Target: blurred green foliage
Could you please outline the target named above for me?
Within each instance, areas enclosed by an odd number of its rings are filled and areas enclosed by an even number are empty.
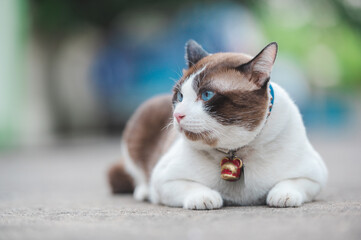
[[[230,1],[242,4],[249,8],[261,25],[266,36],[271,41],[277,41],[281,47],[283,51],[294,54],[309,75],[311,82],[317,83],[323,77],[322,87],[342,86],[347,89],[361,88],[361,4],[356,3],[360,0],[322,0],[314,1],[310,0],[300,1],[295,0],[287,1],[282,0],[258,1]],[[90,24],[98,27],[106,32],[112,28],[115,21],[120,15],[139,10],[156,10],[166,14],[170,17],[179,9],[188,7],[192,4],[209,4],[220,1],[208,0],[199,1],[185,0],[181,1],[173,0],[155,0],[151,1],[143,0],[109,0],[105,1],[91,0],[31,0],[31,7],[34,30],[43,35],[52,37],[60,35],[85,25]],[[311,54],[318,49],[326,52],[324,59]],[[317,54],[321,56],[323,52]]]
[[[13,0],[11,3],[3,1],[1,6],[0,15],[0,36],[1,41],[0,50],[1,54],[0,59],[0,64],[2,68],[0,72],[0,84],[1,88],[0,93],[0,150],[10,147],[19,139],[21,125],[23,105],[26,81],[24,80],[25,68],[26,43],[28,40],[28,2],[21,0]]]
[[[307,73],[312,73],[314,68],[320,68],[316,71],[324,71],[323,76],[327,76],[327,71],[332,71],[334,66],[328,66],[322,63],[328,61],[327,57],[318,59],[317,66],[308,65],[311,53],[317,45],[326,47],[334,56],[340,72],[340,84],[330,84],[330,86],[342,86],[348,90],[354,87],[361,88],[361,19],[351,17],[354,15],[348,15],[346,8],[342,8],[340,2],[336,0],[331,1],[323,0],[318,1],[302,1],[307,7],[306,11],[300,12],[297,6],[283,6],[282,9],[269,7],[265,4],[254,5],[253,12],[258,18],[268,39],[278,42],[283,51],[290,52],[297,56],[300,64],[305,68]],[[302,23],[293,24],[289,21],[298,21]],[[359,16],[361,16],[361,9],[359,9]],[[290,14],[295,16],[289,19]],[[356,12],[354,8],[352,13]],[[299,15],[308,15],[301,17]],[[298,15],[300,19],[296,20]],[[291,1],[290,5],[295,1]]]
[[[202,1],[186,0],[179,1],[177,0],[153,0],[149,1],[145,0],[107,0],[105,1],[93,0],[31,0],[32,13],[34,16],[34,24],[37,30],[39,30],[43,33],[48,34],[61,32],[78,27],[84,24],[93,24],[102,28],[107,29],[111,27],[117,17],[130,11],[139,10],[155,10],[164,12],[169,14],[170,16],[179,9],[193,3],[198,2],[207,4],[217,2],[216,0],[206,0]]]

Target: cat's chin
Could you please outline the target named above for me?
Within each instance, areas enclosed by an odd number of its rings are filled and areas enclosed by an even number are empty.
[[[231,150],[241,148],[249,144],[253,141],[257,134],[256,132],[248,131],[239,126],[224,127],[221,132],[224,134],[220,135],[220,134],[217,135],[211,130],[198,129],[195,131],[192,129],[187,128],[187,126],[183,126],[180,124],[176,124],[175,126],[178,132],[187,140],[191,143],[193,147],[200,148],[204,150],[211,148],[213,149],[218,148]]]
[[[181,127],[179,127],[178,130],[186,139],[193,143],[200,143],[201,145],[205,145],[209,147],[215,147],[218,141],[218,139],[214,138],[211,133],[212,132],[208,131],[194,132]]]
[[[185,124],[176,124],[176,129],[181,132],[189,132],[195,134],[201,134],[205,132],[210,132],[206,130],[202,127],[196,126]]]

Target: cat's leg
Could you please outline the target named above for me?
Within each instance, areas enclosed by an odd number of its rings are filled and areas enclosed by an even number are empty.
[[[132,176],[135,187],[134,189],[133,196],[136,200],[140,201],[144,201],[148,199],[149,195],[149,185],[147,181],[146,175],[143,169],[136,165],[133,159],[130,157],[127,146],[125,142],[122,142],[121,148],[122,152],[122,154],[127,172]]]
[[[284,180],[276,184],[269,192],[267,196],[266,202],[268,206],[275,207],[297,207],[302,205],[303,203],[312,201],[319,192],[321,188],[320,184],[312,180],[305,178],[298,178],[294,179],[290,179]]]
[[[166,205],[176,207],[182,207],[186,209],[202,210],[211,209],[215,209],[223,207],[223,200],[221,196],[218,192],[211,189],[199,183],[193,181],[183,180],[175,180],[163,183],[157,190],[158,194],[159,194],[158,199],[159,202]]]

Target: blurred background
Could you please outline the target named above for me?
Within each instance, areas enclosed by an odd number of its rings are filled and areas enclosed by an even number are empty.
[[[163,239],[170,236],[175,239],[230,239],[240,234],[247,239],[283,239],[361,239],[361,58],[361,0],[259,0],[228,1],[166,0],[0,0],[0,239],[116,239],[120,236],[125,239]],[[275,41],[279,43],[279,52],[270,78],[285,88],[300,108],[312,144],[324,159],[329,170],[329,183],[315,201],[300,208],[284,209],[270,209],[266,207],[232,207],[210,212],[194,212],[137,202],[128,195],[111,196],[106,176],[109,166],[119,159],[121,133],[128,118],[143,101],[157,94],[169,93],[185,67],[184,46],[187,39],[196,39],[208,52],[231,51],[255,55],[270,42]]]
[[[170,92],[174,83],[180,76],[185,65],[184,56],[184,44],[189,39],[195,39],[209,52],[229,51],[242,52],[255,55],[269,42],[276,41],[279,45],[279,52],[271,79],[286,88],[301,110],[309,134],[336,137],[346,135],[355,137],[360,136],[361,102],[361,0],[304,0],[231,1],[157,0],[153,1],[139,0],[109,0],[105,1],[89,0],[0,0],[0,151],[25,147],[46,146],[78,139],[105,137],[119,138],[125,123],[130,115],[141,102],[157,94]]]

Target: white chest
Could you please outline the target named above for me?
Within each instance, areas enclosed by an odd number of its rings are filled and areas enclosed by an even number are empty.
[[[231,182],[221,179],[221,168],[220,163],[225,154],[219,153],[211,154],[207,152],[197,151],[192,150],[179,145],[167,153],[161,160],[154,174],[162,175],[161,178],[169,180],[186,179],[200,183],[219,192],[225,201],[230,203],[243,205],[256,204],[263,204],[267,193],[275,182],[269,180],[269,174],[266,170],[266,168],[254,168],[258,166],[262,163],[262,159],[257,158],[257,154],[248,154],[247,156],[243,156],[245,165],[244,174],[239,181]]]

